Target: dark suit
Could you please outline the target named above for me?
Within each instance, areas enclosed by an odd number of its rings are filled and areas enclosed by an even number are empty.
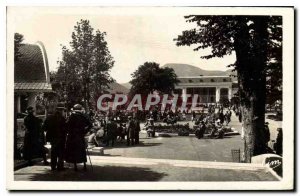
[[[62,169],[63,167],[64,152],[65,148],[66,136],[66,121],[64,117],[60,114],[58,113],[53,114],[55,115],[49,115],[46,119],[43,125],[43,130],[46,131],[46,141],[51,143],[51,168],[54,169]]]

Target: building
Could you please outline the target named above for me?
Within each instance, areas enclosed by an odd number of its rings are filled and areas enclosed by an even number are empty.
[[[44,46],[40,41],[35,44],[22,44],[19,49],[19,59],[15,60],[14,71],[14,104],[15,110],[17,114],[21,114],[25,112],[27,107],[31,105],[35,109],[37,114],[42,115],[45,113],[45,108],[43,108],[41,101],[43,93],[49,92],[53,91],[50,82],[50,78],[48,61],[46,51]]]
[[[198,101],[200,103],[211,104],[220,102],[221,99],[226,99],[230,101],[237,90],[233,84],[235,83],[230,76],[178,76],[179,81],[175,88],[174,93],[181,95],[183,101],[187,101],[187,94],[192,96],[196,94],[199,96]]]

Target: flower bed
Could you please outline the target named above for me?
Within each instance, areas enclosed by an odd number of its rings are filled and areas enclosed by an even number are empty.
[[[187,136],[192,133],[194,133],[194,130],[189,128],[189,124],[188,123],[186,124],[180,124],[170,125],[166,125],[158,124],[154,126],[155,132],[160,133],[175,133],[179,135],[186,136]]]

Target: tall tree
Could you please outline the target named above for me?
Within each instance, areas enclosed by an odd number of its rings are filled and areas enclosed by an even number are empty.
[[[144,64],[139,66],[137,70],[133,73],[131,74],[133,79],[129,82],[133,85],[132,86],[130,90],[130,94],[139,94],[146,95],[152,93],[156,91],[160,93],[171,94],[175,87],[175,85],[178,81],[177,76],[172,68],[164,67],[165,68],[160,68],[158,63],[152,62],[145,62]]]
[[[106,33],[98,30],[95,33],[88,20],[80,20],[76,25],[72,34],[72,39],[70,43],[71,48],[69,49],[63,46],[62,51],[62,60],[60,61],[56,79],[61,82],[67,98],[70,103],[83,101],[86,109],[88,109],[92,106],[92,102],[96,100],[94,99],[107,88],[109,83],[113,81],[110,75],[110,71],[114,64],[113,58],[110,53],[105,38]]]
[[[282,66],[281,61],[281,51],[282,18],[279,16],[207,16],[191,15],[185,17],[188,22],[195,22],[198,26],[193,29],[184,31],[176,40],[178,46],[187,45],[187,46],[196,45],[195,51],[207,48],[211,48],[211,54],[201,57],[207,59],[229,55],[234,51],[236,56],[236,62],[232,65],[237,72],[239,87],[240,100],[242,107],[243,121],[243,125],[245,132],[245,157],[247,162],[250,162],[252,156],[264,153],[266,152],[266,145],[264,125],[265,119],[265,113],[267,74],[269,74],[270,70],[274,70],[271,65],[277,64],[278,66]],[[283,76],[278,74],[279,79]]]

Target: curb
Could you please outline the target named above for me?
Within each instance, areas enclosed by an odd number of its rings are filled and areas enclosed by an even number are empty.
[[[178,136],[178,133],[170,133],[160,132],[158,133],[157,131],[157,136],[160,137],[160,136],[163,137],[163,135],[176,136]],[[228,136],[237,135],[241,134],[237,131],[232,131],[234,132],[224,133],[224,136]],[[189,134],[189,136],[195,136],[195,134]],[[210,134],[205,134],[205,136],[207,136]],[[186,137],[188,136],[184,136],[182,137]]]

